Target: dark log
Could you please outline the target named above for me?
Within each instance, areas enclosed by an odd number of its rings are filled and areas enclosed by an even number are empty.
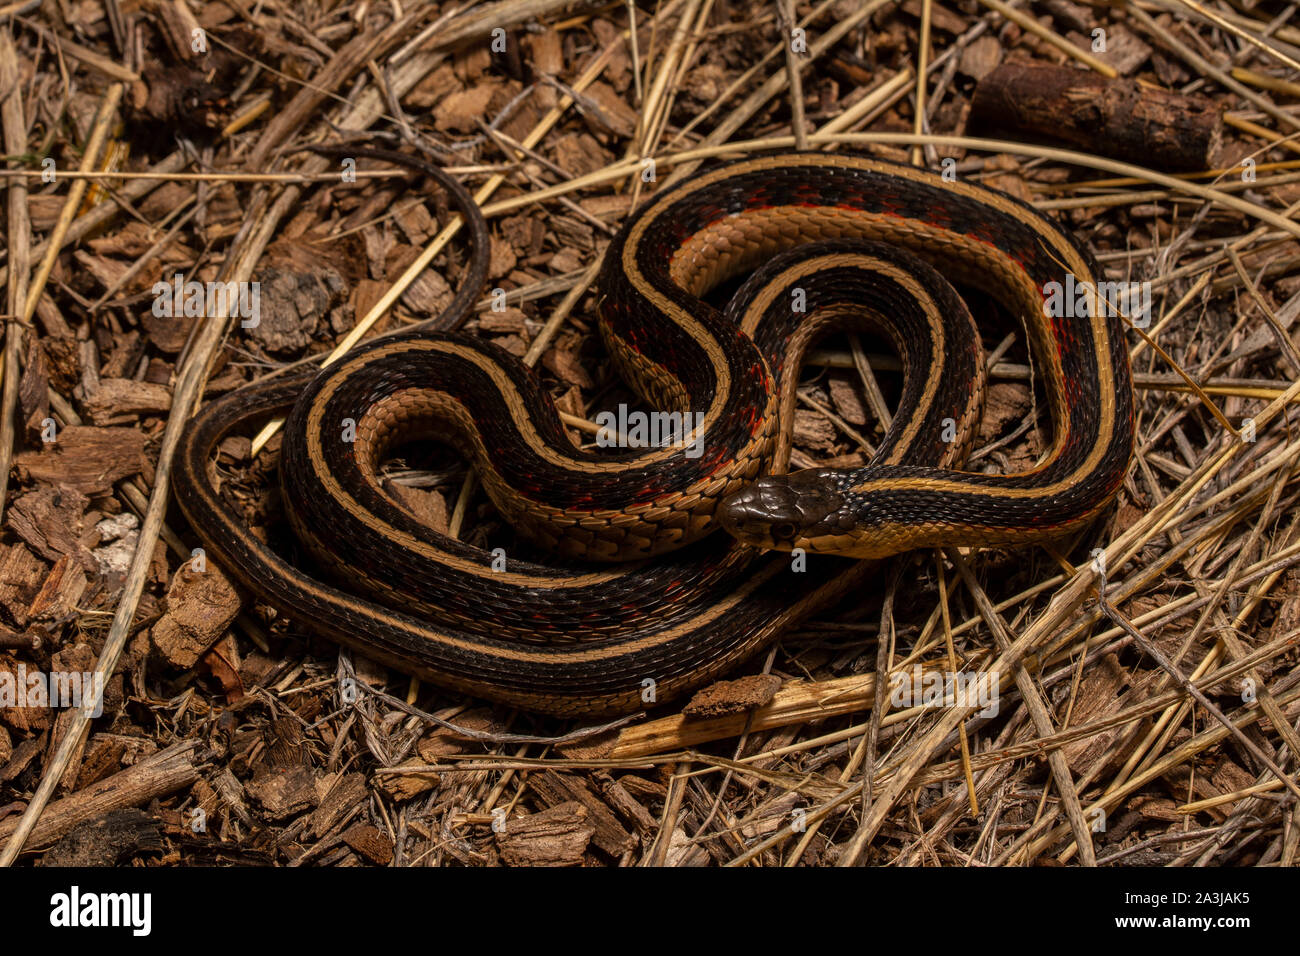
[[[1203,97],[1186,96],[1124,80],[1111,80],[1080,69],[1013,60],[998,67],[978,82],[967,129],[974,135],[987,135],[1061,145],[1166,171],[1192,171],[1210,168],[1222,136],[1221,108]]]

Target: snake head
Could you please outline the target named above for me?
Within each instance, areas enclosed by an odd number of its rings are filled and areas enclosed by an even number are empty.
[[[715,514],[725,530],[740,541],[755,547],[787,551],[796,547],[819,552],[816,539],[844,534],[853,526],[851,518],[840,513],[844,500],[840,490],[840,474],[830,469],[807,469],[787,475],[762,477],[750,485],[724,499]],[[841,529],[841,518],[850,523]]]

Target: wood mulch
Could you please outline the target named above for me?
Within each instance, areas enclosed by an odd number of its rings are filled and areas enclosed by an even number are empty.
[[[166,866],[188,864],[355,866],[514,865],[1294,865],[1300,708],[1297,378],[1300,374],[1300,35],[1283,2],[824,1],[751,5],[712,0],[649,3],[506,0],[496,3],[105,3],[0,3],[0,116],[6,159],[2,281],[7,322],[0,432],[0,862]],[[386,164],[361,161],[349,182],[335,160],[294,149],[321,140],[399,148],[447,167],[475,193],[492,229],[489,284],[469,329],[531,363],[574,424],[633,396],[615,378],[596,334],[592,266],[632,207],[727,144],[788,145],[793,135],[819,149],[857,148],[995,186],[1053,215],[1094,251],[1108,280],[1150,283],[1151,327],[1129,333],[1138,400],[1138,456],[1116,504],[1092,529],[1050,548],[899,557],[870,592],[807,623],[695,701],[663,704],[603,735],[438,691],[314,636],[240,592],[211,560],[196,574],[197,537],[165,495],[175,434],[198,403],[307,356],[324,357],[361,324],[379,333],[438,313],[457,289],[467,252],[437,191]],[[809,358],[794,426],[796,464],[858,465],[883,432],[851,342],[832,338]],[[1007,472],[1032,466],[1051,431],[1020,329],[976,299],[991,370],[990,402],[970,466]],[[477,544],[513,540],[459,458],[434,450],[388,463],[390,492],[430,524]],[[278,436],[254,453],[252,434],[227,440],[217,461],[225,489],[257,529],[283,534],[275,471]],[[156,283],[188,280],[260,282],[258,325],[158,313]],[[101,715],[3,698],[21,675],[90,673],[105,672]],[[1003,676],[995,707],[895,700],[909,675],[954,670]],[[866,359],[891,401],[894,359],[867,347]],[[1106,601],[1094,589],[1093,560],[1105,560]]]

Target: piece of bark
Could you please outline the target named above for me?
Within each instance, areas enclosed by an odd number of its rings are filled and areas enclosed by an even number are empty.
[[[579,204],[584,210],[596,218],[606,222],[620,222],[630,210],[630,197],[627,193],[611,196],[596,196],[581,200]]]
[[[1161,781],[1168,789],[1172,797],[1181,803],[1209,800],[1223,796],[1224,792],[1214,785],[1207,775],[1199,772],[1194,773],[1191,767],[1185,765],[1172,768],[1161,777]],[[1202,810],[1217,823],[1225,821],[1232,810],[1230,805],[1221,804]]]
[[[590,23],[596,37],[597,47],[603,50],[613,49],[612,56],[602,75],[607,79],[621,92],[626,92],[631,80],[631,62],[630,49],[626,38],[621,36],[618,28],[607,19],[595,18]]]
[[[141,313],[141,324],[152,345],[160,351],[168,355],[176,355],[183,349],[190,336],[194,324],[201,320],[197,317],[175,316],[155,316],[150,308]]]
[[[672,830],[664,862],[665,868],[676,868],[702,866],[706,866],[710,858],[708,851],[705,847],[693,842],[683,827],[678,826]]]
[[[747,841],[756,841],[770,835],[791,821],[793,810],[804,805],[807,801],[801,793],[788,792],[761,807],[755,815],[748,818],[739,828],[740,836]]]
[[[1199,170],[1212,167],[1222,138],[1221,108],[1208,98],[1184,95],[1144,86],[1129,80],[1111,80],[1084,70],[1016,60],[1003,64],[980,80],[974,95],[968,129],[972,134],[1016,138],[1065,145],[1154,168],[1175,171]]]
[[[796,444],[811,451],[826,454],[834,450],[837,436],[835,426],[820,412],[812,409],[798,408],[795,412],[793,439]]]
[[[963,51],[959,61],[958,71],[978,81],[982,79],[994,70],[1001,63],[1004,53],[1001,43],[994,36],[984,35],[969,44]]]
[[[48,845],[83,823],[99,819],[112,811],[141,805],[192,786],[200,777],[194,762],[199,741],[189,740],[173,745],[90,787],[48,804],[25,844],[28,850]],[[0,841],[7,840],[17,828],[19,817],[15,815],[0,822]]]
[[[381,866],[387,866],[391,864],[394,854],[394,847],[387,835],[369,823],[358,823],[349,828],[342,836],[343,842],[360,855],[371,862]]]
[[[608,165],[613,159],[613,155],[601,147],[594,137],[586,133],[570,133],[556,140],[554,147],[554,162],[574,177],[591,173]]]
[[[1133,703],[1121,694],[1122,687],[1128,682],[1128,677],[1115,654],[1109,654],[1091,665],[1088,672],[1080,682],[1070,710],[1070,723],[1075,726],[1092,722],[1114,713]],[[1128,753],[1131,747],[1121,748],[1114,746],[1128,726],[1102,731],[1091,737],[1064,745],[1061,749],[1072,772],[1080,774],[1093,769],[1100,761],[1105,767]]]
[[[570,801],[533,815],[507,820],[504,831],[496,834],[498,847],[503,863],[512,866],[574,866],[582,863],[584,853],[594,834],[594,828],[587,823],[587,810],[580,802]]]
[[[442,131],[468,132],[474,130],[478,121],[487,114],[487,106],[496,90],[496,85],[491,83],[483,83],[466,90],[455,92],[445,97],[433,111],[435,128]]]
[[[193,570],[188,561],[176,573],[168,592],[165,615],[152,627],[152,641],[165,660],[174,668],[188,668],[219,639],[237,615],[241,606],[239,595],[221,570],[209,562],[202,574]]]
[[[40,590],[47,574],[48,566],[38,558],[21,542],[16,542],[4,551],[0,559],[0,604],[21,627],[27,625],[27,610]]]
[[[262,729],[266,747],[260,761],[271,770],[285,770],[304,764],[308,756],[302,737],[302,723],[292,716],[276,717]]]
[[[233,634],[228,632],[201,656],[200,662],[203,669],[219,683],[228,705],[233,704],[244,696],[245,689],[240,672],[240,659],[236,640]]]
[[[1035,198],[1026,181],[1023,163],[1018,157],[1009,154],[1002,153],[989,156],[985,163],[984,171],[985,175],[983,184],[1008,194],[1028,204],[1032,204]]]
[[[500,312],[488,312],[480,316],[479,323],[480,330],[484,332],[502,334],[521,334],[527,330],[527,318],[524,312],[517,308],[508,308]]]
[[[30,340],[24,368],[19,387],[19,403],[22,419],[21,434],[29,440],[38,440],[49,414],[49,393],[50,383],[44,352],[37,337],[33,335]]]
[[[84,395],[84,405],[91,421],[96,425],[116,424],[143,414],[156,414],[170,410],[172,391],[168,386],[122,378],[103,378],[94,390],[87,390]]]
[[[18,777],[39,754],[46,743],[47,737],[43,735],[38,737],[32,737],[22,740],[14,747],[11,755],[7,761],[0,766],[0,785],[6,784],[10,781]]]
[[[88,581],[81,563],[71,555],[65,555],[56,562],[27,610],[26,620],[36,622],[61,623],[76,616],[79,601],[86,590]]]
[[[439,773],[431,769],[424,771],[429,765],[417,758],[411,758],[391,769],[406,771],[402,773],[387,773],[375,776],[375,786],[392,799],[398,801],[409,800],[428,792],[439,786],[441,778]]]
[[[438,230],[438,224],[429,208],[424,205],[415,205],[401,210],[392,219],[401,230],[408,242],[418,245],[424,245]]]
[[[1128,805],[1145,818],[1173,823],[1183,823],[1186,819],[1185,815],[1178,812],[1176,803],[1171,799],[1138,794]]]
[[[122,864],[143,852],[161,852],[164,846],[158,819],[141,810],[130,808],[107,813],[104,817],[77,826],[52,846],[39,861],[39,866],[113,866]]]
[[[548,806],[556,806],[571,801],[577,801],[585,807],[588,813],[588,821],[594,828],[593,841],[597,847],[616,859],[635,845],[636,841],[628,831],[622,826],[606,804],[590,787],[585,781],[573,775],[547,771],[539,777],[532,778],[532,786]]]
[[[311,816],[311,831],[318,836],[322,836],[351,816],[362,807],[367,797],[367,789],[364,775],[360,773],[346,773],[334,783]]]
[[[308,810],[313,810],[319,803],[320,798],[312,771],[308,767],[300,765],[285,771],[273,771],[260,774],[247,784],[247,792],[264,810],[270,819],[280,821]]]
[[[424,735],[415,747],[421,760],[431,764],[437,763],[444,758],[469,753],[482,753],[482,741],[458,735],[452,728],[437,726]],[[491,709],[485,707],[466,711],[451,709],[435,713],[435,717],[453,722],[457,728],[491,734],[507,733],[509,727],[496,716]]]
[[[518,258],[514,249],[509,242],[493,235],[490,239],[488,274],[489,280],[496,280],[509,275],[515,268],[518,263]]]
[[[980,423],[976,441],[976,448],[997,439],[1021,421],[1030,410],[1032,395],[1027,385],[1020,383],[999,382],[991,385],[986,393],[985,411]]]
[[[328,264],[315,257],[309,248],[296,244],[281,244],[274,263],[258,271],[259,294],[257,315],[244,319],[249,336],[273,354],[295,353],[310,343],[322,317],[329,317],[346,302],[347,288],[343,276]]]
[[[70,333],[58,335],[48,330],[39,340],[50,387],[61,394],[69,394],[81,380],[82,374],[79,342]],[[46,322],[47,329],[58,324]],[[42,296],[41,303],[48,301],[48,296]],[[63,318],[55,312],[59,323]],[[41,310],[38,303],[38,317]],[[48,400],[48,391],[44,397]]]
[[[608,84],[597,81],[589,86],[586,91],[586,98],[581,115],[592,132],[597,134],[610,133],[619,138],[629,138],[634,135],[639,115],[627,104],[627,99],[619,94]]]
[[[867,410],[852,379],[845,372],[834,372],[828,376],[827,382],[832,402],[838,415],[851,425],[860,426],[865,425],[868,420]]]
[[[936,2],[932,2],[930,12],[932,29],[958,35],[962,33],[968,28],[969,24],[966,18],[953,12]],[[902,10],[909,15],[919,19],[922,11],[922,5],[921,0],[905,0],[901,5]]]
[[[1050,13],[1058,27],[1079,33],[1089,33],[1094,24],[1093,14],[1088,8],[1067,0],[1042,0],[1042,6]]]
[[[637,828],[638,832],[645,837],[652,837],[658,826],[658,821],[628,790],[619,780],[611,780],[601,788],[609,806],[624,819]]]
[[[130,265],[118,259],[109,257],[93,255],[83,250],[76,250],[73,254],[74,259],[84,272],[93,278],[103,287],[108,288],[116,285],[126,273]]]
[[[0,654],[0,721],[22,734],[46,730],[54,720],[53,712],[48,705],[48,688],[43,680],[32,681],[33,675],[40,674],[40,669],[34,665],[8,654]]]
[[[414,87],[402,97],[401,102],[408,107],[421,110],[426,110],[460,87],[452,64],[444,62],[441,66],[429,73]]]
[[[510,244],[520,257],[529,257],[537,255],[544,249],[546,229],[540,220],[525,214],[500,219],[498,226],[501,238]],[[481,316],[480,321],[488,316]]]
[[[60,710],[56,713],[44,756],[43,764],[47,766],[58,751],[65,737],[77,718],[75,710]],[[82,764],[88,740],[87,735],[80,735],[79,740],[74,748],[59,782],[59,789],[65,793],[74,791],[82,769]],[[51,694],[54,695],[53,680],[51,686]]]
[[[40,452],[29,451],[16,455],[15,462],[20,480],[65,485],[92,498],[110,493],[116,481],[139,474],[144,466],[145,435],[137,428],[102,428],[82,426],[68,426],[58,431],[56,441],[44,446]]]
[[[1252,776],[1238,764],[1231,760],[1226,758],[1210,773],[1211,782],[1224,793],[1235,792],[1245,789],[1254,785],[1256,781]]]
[[[778,676],[769,674],[758,674],[731,680],[719,681],[696,692],[682,710],[683,716],[689,719],[699,719],[746,712],[762,706],[771,701],[782,683]]]
[[[620,782],[633,797],[643,803],[663,805],[667,798],[667,787],[656,781],[629,774],[621,778]],[[730,736],[738,736],[737,733]]]
[[[1121,23],[1115,22],[1105,27],[1105,50],[1094,49],[1093,54],[1097,59],[1113,68],[1122,76],[1133,76],[1151,57],[1153,49],[1136,34]],[[1091,30],[1068,34],[1066,38],[1085,50],[1093,46],[1093,40],[1102,38]]]
[[[584,264],[590,261],[589,254],[570,248],[565,248],[554,254],[546,264],[556,274],[565,274],[582,268]]]
[[[115,735],[98,734],[88,740],[85,746],[79,771],[75,782],[69,789],[74,791],[87,787],[121,769],[128,750],[127,743],[121,736]]]
[[[24,495],[14,502],[7,516],[9,527],[35,552],[49,561],[56,561],[67,554],[78,555],[83,549],[81,542],[85,533],[85,513],[89,503],[87,497],[75,489],[68,487],[51,487],[45,486]]]
[[[563,42],[560,33],[552,27],[547,27],[539,33],[523,37],[523,45],[528,57],[528,61],[535,76],[557,78],[561,76],[564,70]],[[559,95],[558,90],[549,85],[539,84],[534,95],[538,104],[548,110],[556,106]]]
[[[248,826],[252,825],[252,816],[246,802],[247,792],[239,780],[227,766],[217,774],[213,781],[215,789],[220,798],[221,806],[228,808],[243,825]]]
[[[542,363],[545,368],[566,383],[585,389],[594,388],[594,382],[591,378],[580,355],[581,343],[576,335],[561,335],[554,346],[543,355]]]

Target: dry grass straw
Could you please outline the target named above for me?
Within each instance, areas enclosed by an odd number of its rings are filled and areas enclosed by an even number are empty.
[[[475,194],[488,217],[631,182],[637,191],[645,159],[679,179],[705,159],[788,145],[894,147],[999,152],[1091,168],[1116,178],[1050,187],[1047,208],[1128,206],[1177,198],[1251,219],[1253,228],[1186,264],[1153,275],[1153,286],[1178,296],[1132,348],[1132,361],[1154,361],[1162,370],[1136,368],[1141,410],[1138,461],[1129,491],[1148,497],[1150,506],[1101,549],[1101,564],[1064,562],[1009,597],[991,593],[979,560],[959,553],[932,556],[938,596],[910,647],[896,642],[891,586],[882,612],[874,673],[785,684],[771,703],[753,713],[696,721],[671,716],[620,728],[604,753],[562,755],[506,735],[484,736],[498,752],[446,759],[415,771],[392,766],[378,773],[477,772],[493,778],[469,812],[479,821],[528,797],[530,772],[661,769],[670,773],[657,833],[639,862],[664,863],[688,817],[695,829],[688,842],[723,845],[729,865],[802,862],[814,847],[848,865],[867,859],[887,820],[913,836],[896,850],[899,863],[942,862],[1032,863],[1046,855],[1100,865],[1170,842],[1188,862],[1209,860],[1232,838],[1258,830],[1267,799],[1291,800],[1299,741],[1290,713],[1300,699],[1300,674],[1285,670],[1300,633],[1252,636],[1261,608],[1300,560],[1294,509],[1300,450],[1289,408],[1300,398],[1299,361],[1281,314],[1261,294],[1259,251],[1300,238],[1293,207],[1280,213],[1237,195],[1238,183],[1207,187],[1192,179],[1233,175],[1235,167],[1181,178],[1067,150],[923,133],[932,80],[952,51],[929,62],[922,34],[916,68],[896,72],[814,133],[804,129],[805,99],[798,77],[887,2],[875,0],[824,30],[812,30],[807,58],[792,53],[787,32],[710,106],[679,130],[670,121],[672,104],[695,57],[711,6],[708,0],[673,0],[654,16],[649,50],[628,30],[640,124],[624,158],[592,173],[499,201],[491,198],[516,170],[507,162]],[[149,175],[254,182],[246,226],[229,255],[228,278],[245,280],[306,183],[327,177],[325,161],[311,156],[293,173],[265,172],[291,131],[318,129],[322,103],[336,103],[338,128],[360,132],[388,115],[374,75],[345,106],[333,91],[394,37],[392,32],[339,54],[262,134],[254,155],[264,161],[255,173],[178,174],[183,160],[170,156]],[[1254,752],[1262,759],[1253,784],[1177,806],[1184,815],[1234,808],[1219,825],[1159,836],[1117,852],[1097,853],[1090,821],[1206,754]],[[1207,297],[1237,288],[1293,375],[1270,380],[1188,370],[1185,327],[1204,317]],[[887,681],[915,666],[934,671],[964,668],[998,676],[1006,722],[991,741],[975,706],[888,708]],[[169,455],[222,335],[216,322],[188,350],[150,497],[131,489],[146,515],[138,555],[150,555],[157,536],[184,547],[163,522]],[[1159,39],[1193,70],[1243,98],[1286,130],[1282,133],[1233,115],[1225,123],[1285,149],[1300,122],[1265,94],[1289,95],[1287,86],[1212,66],[1174,36]],[[1137,646],[1159,650],[1167,673],[1149,672],[1146,692],[1092,717],[1077,718],[1080,689],[1098,660]],[[564,294],[526,356],[536,363],[580,303],[596,273],[594,265],[517,296]],[[334,355],[354,344],[458,233],[459,218],[440,231]],[[390,93],[408,91],[446,55],[411,41],[385,58]],[[85,726],[67,734],[0,863],[14,860]],[[1018,834],[998,829],[1011,783],[1031,780],[1032,758],[1045,756],[1049,769]],[[968,35],[1005,16],[1105,76],[1114,70],[999,0],[980,0],[993,12]],[[98,667],[112,671],[134,613],[147,561],[136,560]],[[1201,411],[1222,426],[1221,434],[1177,463],[1156,449]],[[1258,22],[1178,1],[1278,62],[1295,66],[1287,52],[1259,38]],[[807,804],[803,830],[787,822],[758,838],[740,839],[740,830],[793,793]],[[911,90],[918,94],[912,133],[852,133]],[[733,139],[777,96],[789,99],[795,134]],[[1066,761],[1065,746],[1109,734],[1118,759],[1079,773]],[[567,94],[518,145],[499,140],[518,159],[544,146],[573,103]],[[953,781],[923,822],[906,819],[900,805],[909,794]],[[96,211],[30,251],[47,260],[86,231]],[[472,11],[449,22],[449,36],[475,35],[499,24]],[[1223,692],[1247,676],[1261,689],[1254,701],[1221,710]],[[873,365],[857,350],[820,359],[870,376]],[[615,51],[610,46],[572,86],[579,93],[600,76]],[[1270,859],[1287,865],[1296,859],[1295,824],[1286,840],[1275,839]],[[27,264],[11,245],[10,296],[27,282]],[[954,829],[985,812],[976,839],[955,846]],[[1160,31],[1142,8],[1128,5],[1129,21],[1151,36]],[[554,15],[563,3],[521,4],[522,17]],[[701,749],[710,742],[739,737],[731,758]],[[1254,187],[1287,183],[1290,163],[1259,164],[1281,174]],[[1003,362],[993,375],[1023,381],[1029,370]],[[823,0],[798,25],[821,23],[834,2]],[[457,529],[472,498],[467,481],[452,516]],[[1247,737],[1249,748],[1223,749],[1265,721],[1272,730]],[[1213,721],[1203,714],[1209,693],[1220,694]],[[253,103],[241,114],[240,125],[257,117],[265,104]],[[1240,421],[1252,419],[1254,441],[1242,441]],[[34,304],[43,276],[39,273],[24,301]],[[783,23],[792,24],[795,11],[779,0]],[[15,367],[6,362],[6,405]],[[732,98],[765,76],[739,103]]]

